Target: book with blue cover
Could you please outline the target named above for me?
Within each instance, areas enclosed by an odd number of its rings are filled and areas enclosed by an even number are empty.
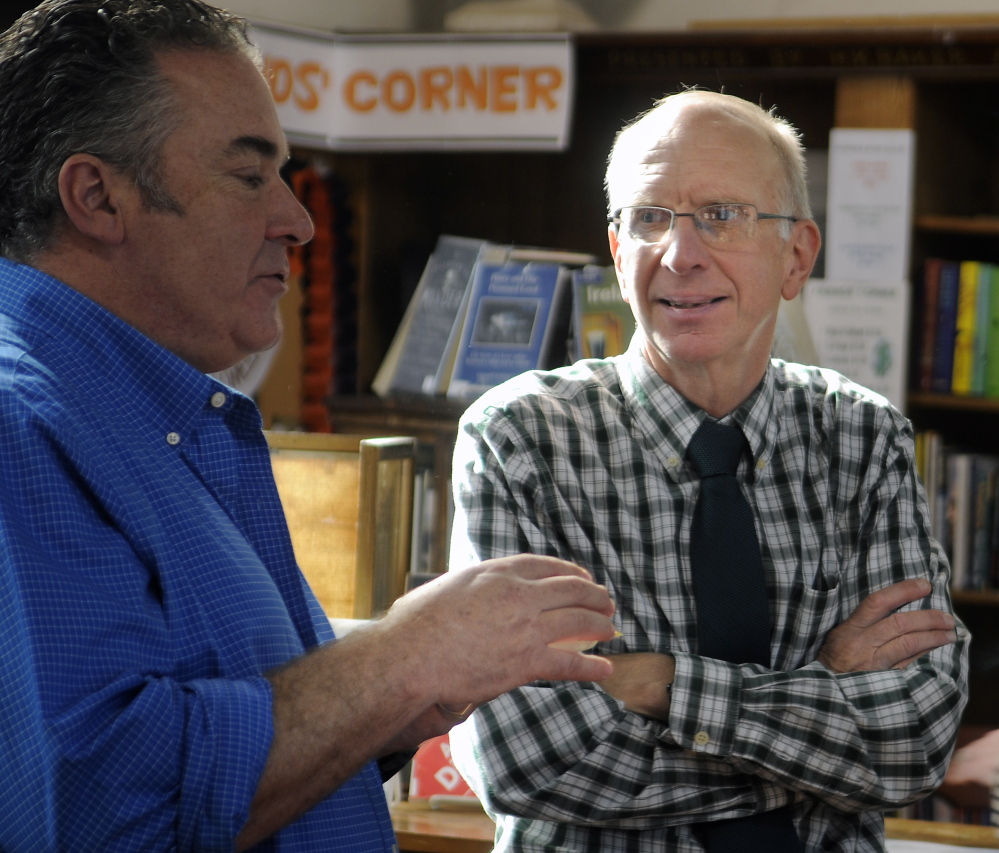
[[[512,377],[531,369],[546,369],[566,363],[571,297],[571,271],[559,263],[517,261],[499,264],[479,263],[476,267],[468,309],[447,394],[449,398],[468,400]]]
[[[931,381],[931,390],[940,393],[950,393],[953,373],[960,266],[960,262],[944,261],[940,267],[937,310],[937,330],[934,343],[933,371]]]

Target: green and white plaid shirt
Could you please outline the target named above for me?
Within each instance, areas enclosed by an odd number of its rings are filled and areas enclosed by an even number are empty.
[[[676,656],[668,725],[630,712],[595,684],[538,684],[500,696],[451,733],[457,765],[498,822],[497,851],[701,851],[688,825],[709,819],[735,817],[793,802],[798,831],[811,851],[883,851],[883,812],[932,792],[944,775],[966,696],[968,634],[959,623],[959,640],[900,670],[835,675],[815,660],[826,635],[871,592],[905,578],[926,577],[935,586],[927,606],[951,611],[947,557],[930,534],[925,494],[916,474],[911,424],[882,398],[831,371],[774,361],[756,391],[731,415],[747,435],[753,458],[745,457],[737,474],[756,517],[774,624],[771,669],[698,657],[688,538],[700,481],[684,460],[686,446],[705,414],[663,382],[634,347],[624,356],[516,378],[483,395],[462,418],[454,459],[455,516],[451,570],[479,560],[523,552],[555,555],[588,568],[615,598],[620,639],[598,646],[597,652],[660,652]]]

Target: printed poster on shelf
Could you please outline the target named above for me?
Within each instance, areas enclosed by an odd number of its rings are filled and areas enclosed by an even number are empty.
[[[805,314],[821,367],[833,368],[850,379],[884,396],[900,411],[904,411],[907,369],[910,298],[910,285],[905,281],[881,283],[823,279],[812,279],[806,285],[803,292]]]
[[[830,134],[825,261],[825,275],[828,279],[882,282],[907,280],[909,276],[909,255],[913,184],[915,136],[911,129],[833,129]]]

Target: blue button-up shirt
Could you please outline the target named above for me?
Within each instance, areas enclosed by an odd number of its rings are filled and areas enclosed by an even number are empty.
[[[270,686],[263,673],[332,638],[328,623],[297,567],[271,472],[258,411],[251,401],[193,368],[72,289],[36,270],[0,260],[0,766],[0,848],[6,851],[228,850],[245,821],[273,735]],[[261,850],[391,850],[394,839],[377,768],[371,764],[329,798],[262,845]]]

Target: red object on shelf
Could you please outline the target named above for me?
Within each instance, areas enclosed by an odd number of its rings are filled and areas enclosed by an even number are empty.
[[[434,738],[422,744],[413,759],[409,793],[409,799],[424,799],[438,795],[458,796],[475,798],[475,795],[458,772],[451,760],[449,738],[446,734]]]

